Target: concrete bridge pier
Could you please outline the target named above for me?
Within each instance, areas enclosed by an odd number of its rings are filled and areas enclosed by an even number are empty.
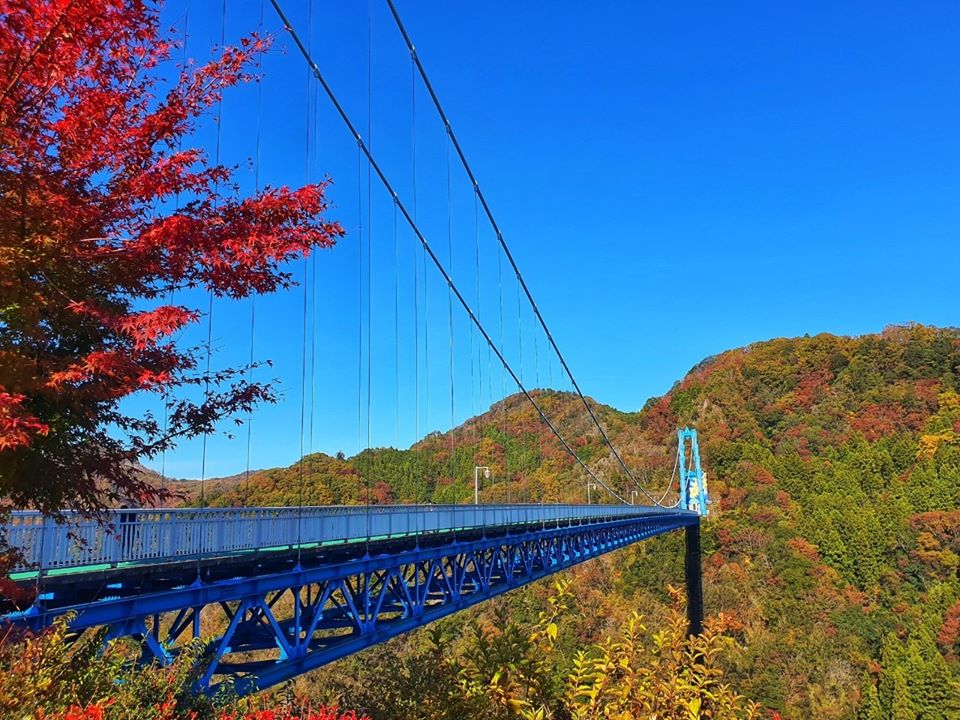
[[[687,601],[688,636],[699,635],[703,629],[704,610],[703,604],[700,525],[699,518],[696,523],[685,527],[685,577]]]

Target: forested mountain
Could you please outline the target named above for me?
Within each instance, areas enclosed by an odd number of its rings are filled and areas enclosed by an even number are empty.
[[[825,335],[763,342],[715,356],[697,366],[665,396],[650,400],[639,414],[593,405],[625,458],[646,486],[662,489],[670,478],[677,426],[691,424],[698,428],[713,504],[704,526],[705,601],[734,640],[722,655],[728,678],[737,691],[786,718],[924,719],[960,716],[960,330],[910,325],[856,338]],[[584,477],[524,400],[513,396],[450,433],[432,435],[409,450],[378,449],[345,459],[315,454],[288,468],[258,472],[207,495],[215,505],[295,503],[302,476],[306,503],[461,501],[472,499],[473,465],[491,465],[495,479],[482,490],[482,502],[515,499],[583,501]],[[476,653],[507,632],[497,614],[521,618],[533,614],[548,591],[540,583],[408,637],[344,660],[337,671],[326,670],[299,681],[319,697],[337,696],[378,718],[401,717],[372,690],[413,688],[409,661],[442,652],[446,658],[433,669],[455,686]],[[682,579],[681,537],[677,534],[644,542],[570,572],[573,609],[559,625],[571,648],[599,640],[636,608],[655,617],[667,617],[667,586]],[[567,393],[539,391],[547,415],[571,438],[580,456],[623,494],[635,487],[619,473],[589,423],[579,399]],[[460,634],[443,650],[427,648],[429,634],[467,626],[481,629],[470,642]],[[423,705],[424,717],[453,717]]]
[[[241,475],[225,481],[219,478],[205,489],[211,505],[279,504],[297,503],[302,484],[304,504],[349,504],[419,502],[447,503],[473,501],[474,466],[490,467],[490,478],[482,478],[481,495],[483,502],[585,501],[585,474],[522,395],[512,395],[448,433],[432,433],[408,450],[385,448],[366,450],[351,458],[316,453],[286,468],[256,471],[248,479]],[[578,396],[569,393],[537,389],[532,393],[548,418],[576,448],[578,455],[622,494],[637,488],[618,473]],[[669,475],[673,449],[669,447],[670,437],[652,444],[643,436],[621,438],[629,462],[650,482],[655,471]],[[636,424],[640,414],[623,413],[591,402],[604,425],[615,435]],[[196,492],[195,484],[185,484],[192,499]]]

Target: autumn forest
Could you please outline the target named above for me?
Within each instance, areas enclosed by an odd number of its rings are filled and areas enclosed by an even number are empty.
[[[663,397],[651,400],[639,414],[599,408],[616,441],[636,467],[662,468],[677,426],[692,422],[702,431],[704,463],[710,474],[713,514],[704,524],[706,605],[724,639],[717,651],[726,682],[747,698],[784,718],[952,718],[960,711],[960,341],[959,331],[914,325],[891,327],[880,334],[848,339],[829,335],[762,342],[705,360]],[[555,595],[547,581],[448,622],[346,661],[355,680],[345,685],[337,670],[298,683],[315,696],[370,710],[372,717],[411,717],[423,685],[449,673],[449,691],[465,702],[479,702],[464,678],[483,683],[485,716],[510,715],[510,701],[534,702],[525,657],[543,658],[524,645],[546,599]],[[427,498],[442,503],[467,494],[466,480],[476,456],[515,476],[514,492],[537,498],[559,498],[579,471],[551,445],[526,405],[515,397],[448,434],[434,435],[408,451],[376,450],[353,458],[307,457],[311,503],[357,503],[360,472],[377,477],[378,501],[401,502]],[[578,647],[629,631],[632,611],[643,613],[650,631],[669,625],[674,601],[668,587],[682,583],[682,538],[666,536],[629,548],[569,573],[564,582],[578,589],[557,622],[567,663]],[[258,473],[222,486],[212,503],[285,504],[295,493],[297,466]],[[581,427],[579,453],[613,472],[599,440]],[[544,400],[556,415],[578,422],[574,397],[544,390]],[[453,705],[430,717],[464,717],[469,705]],[[563,717],[563,700],[547,695],[551,716]],[[506,499],[496,483],[483,491],[487,501]],[[419,671],[427,662],[437,664],[425,679]],[[475,668],[476,657],[487,657],[491,666]],[[457,641],[434,644],[444,632]],[[499,667],[517,667],[516,678]]]

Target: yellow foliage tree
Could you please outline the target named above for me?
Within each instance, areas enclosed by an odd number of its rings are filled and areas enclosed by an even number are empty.
[[[568,611],[570,595],[567,581],[558,581],[548,606],[525,638],[508,640],[517,628],[505,626],[495,640],[480,634],[478,660],[460,668],[460,683],[468,695],[484,695],[507,714],[527,720],[550,720],[569,717],[575,720],[632,720],[636,718],[655,718],[659,720],[752,720],[759,717],[759,706],[738,695],[725,681],[717,660],[730,641],[721,631],[722,622],[711,622],[700,636],[688,637],[681,591],[671,588],[673,608],[667,624],[659,632],[649,633],[641,615],[635,613],[615,637],[565,657],[559,642],[564,614]],[[505,638],[508,653],[488,651]],[[498,665],[485,668],[482,659],[495,657]],[[555,688],[550,686],[553,677],[562,678]]]

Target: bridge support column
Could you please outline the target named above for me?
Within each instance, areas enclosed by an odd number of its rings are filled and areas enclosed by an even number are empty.
[[[685,574],[687,601],[688,636],[698,635],[702,632],[704,615],[703,603],[702,580],[700,524],[698,520],[697,524],[685,526]]]

